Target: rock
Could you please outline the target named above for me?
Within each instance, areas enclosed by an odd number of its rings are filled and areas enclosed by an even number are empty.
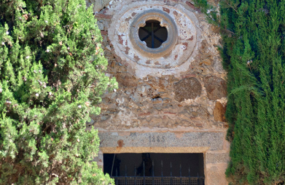
[[[104,30],[104,24],[102,22],[98,21],[97,20],[97,24],[100,30]]]
[[[98,12],[106,6],[108,5],[111,0],[87,0],[87,6],[91,6],[89,5],[93,4],[93,8],[94,12]]]
[[[223,73],[224,71],[221,61],[220,57],[216,57],[216,59],[214,61],[213,67],[215,71],[217,71],[219,73]]]
[[[151,126],[158,127],[161,125],[163,124],[161,123],[167,123],[165,119],[164,121],[161,117],[153,117],[150,122]]]
[[[191,118],[192,117],[200,117],[207,120],[208,119],[210,115],[206,108],[199,106],[185,106],[185,110]]]
[[[212,76],[208,77],[207,76],[204,80],[204,82],[208,97],[211,100],[216,100],[227,96],[227,88],[226,81],[221,78],[216,77]]]
[[[133,87],[137,86],[138,82],[135,77],[132,76],[127,74],[125,75],[120,74],[116,75],[116,80],[118,81],[119,85],[121,85],[127,87]]]
[[[214,114],[213,112],[214,116],[214,120],[216,121],[223,122],[227,121],[225,119],[226,106],[224,107],[221,103],[217,101],[214,109]]]
[[[212,60],[208,59],[203,60],[201,63],[200,61],[200,65],[204,65],[203,64],[208,66],[212,65]]]
[[[180,102],[184,101],[186,99],[194,99],[199,96],[201,95],[202,87],[200,83],[196,78],[192,77],[191,78],[187,78],[183,79],[178,82],[174,84],[175,100],[179,101]]]
[[[109,119],[110,119],[111,116],[107,114],[103,115],[105,114],[101,115],[101,121],[105,121]]]

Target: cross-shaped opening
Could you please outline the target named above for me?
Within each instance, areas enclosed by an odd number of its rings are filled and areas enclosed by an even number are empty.
[[[157,48],[161,46],[163,42],[164,42],[167,40],[168,34],[167,30],[165,27],[161,27],[160,24],[160,22],[156,20],[148,20],[147,22],[146,20],[146,25],[144,27],[140,27],[139,30],[139,37],[141,41],[145,41],[147,45],[147,47],[152,48]]]

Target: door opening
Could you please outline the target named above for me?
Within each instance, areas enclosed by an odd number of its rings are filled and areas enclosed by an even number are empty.
[[[143,153],[139,154],[131,153],[126,153],[124,154],[104,154],[104,173],[108,173],[111,177],[115,179],[116,185],[126,184],[143,185],[162,185],[166,184],[173,185],[204,185],[204,169],[203,154],[201,153],[189,154],[181,153]]]

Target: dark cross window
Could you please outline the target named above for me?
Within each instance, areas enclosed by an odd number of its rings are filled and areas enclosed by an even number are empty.
[[[162,43],[166,41],[168,36],[167,30],[165,27],[161,27],[160,24],[160,22],[155,20],[148,20],[147,22],[146,20],[146,25],[144,27],[140,27],[139,30],[139,37],[141,41],[145,41],[147,45],[147,47],[152,48],[157,48],[161,46],[162,44]]]

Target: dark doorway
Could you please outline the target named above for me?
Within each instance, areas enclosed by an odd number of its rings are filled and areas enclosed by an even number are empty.
[[[147,47],[152,48],[157,48],[161,46],[163,42],[164,42],[167,40],[168,34],[167,30],[165,27],[161,27],[160,24],[160,22],[155,20],[148,20],[150,21],[146,21],[146,25],[144,27],[140,27],[139,30],[139,37],[141,41],[145,41],[147,45]]]
[[[152,185],[158,185],[169,184],[173,185],[177,184],[186,185],[204,185],[204,168],[203,155],[202,153],[192,154],[188,154],[180,153],[182,154],[159,153],[143,153],[139,154],[129,153],[124,154],[104,154],[104,173],[107,173],[115,179],[116,185],[125,184],[137,184],[143,185],[147,184]]]

